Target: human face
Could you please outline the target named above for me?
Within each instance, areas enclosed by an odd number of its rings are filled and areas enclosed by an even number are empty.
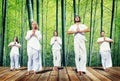
[[[57,32],[54,32],[54,36],[57,36],[58,35]]]
[[[80,18],[77,16],[76,15],[75,20],[76,22],[80,22]]]
[[[32,28],[33,30],[37,28],[36,27],[35,23],[32,23]]]
[[[105,36],[105,32],[101,32],[101,37],[104,37]]]

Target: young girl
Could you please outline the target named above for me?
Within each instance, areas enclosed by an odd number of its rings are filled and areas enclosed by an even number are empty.
[[[15,70],[13,69],[18,70],[19,66],[19,49],[21,46],[18,40],[18,37],[14,37],[14,41],[10,43],[9,43],[8,47],[11,47],[10,56],[10,70],[12,71]]]
[[[61,66],[61,56],[60,52],[61,46],[59,46],[63,43],[62,42],[60,37],[58,37],[58,33],[55,31],[54,33],[54,37],[51,38],[51,42],[50,43],[52,47],[53,59],[54,66],[53,70],[56,70],[57,71],[59,66]]]

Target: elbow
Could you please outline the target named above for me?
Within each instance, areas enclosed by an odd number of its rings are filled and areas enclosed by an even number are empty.
[[[90,29],[87,29],[87,32],[90,32]]]

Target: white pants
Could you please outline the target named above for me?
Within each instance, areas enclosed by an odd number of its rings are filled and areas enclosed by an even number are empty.
[[[11,54],[10,57],[10,69],[15,69],[13,68],[18,69],[20,67],[19,64],[19,55],[17,54]]]
[[[81,71],[86,72],[86,52],[85,41],[83,40],[76,40],[75,39],[74,44],[75,58],[75,60],[77,71]]]
[[[52,49],[53,56],[53,60],[54,66],[61,66],[61,58],[60,49]]]
[[[100,52],[101,56],[101,58],[103,69],[105,69],[111,67],[112,67],[112,62],[111,55],[110,51],[102,51],[104,52]]]
[[[40,51],[34,49],[30,47],[27,48],[27,52],[28,52],[28,71],[33,70],[36,72],[40,70],[40,65],[41,65],[41,62],[40,61],[42,60],[40,59],[41,57],[39,57],[40,56]],[[40,60],[39,59],[40,59]],[[39,62],[40,62],[40,63]]]

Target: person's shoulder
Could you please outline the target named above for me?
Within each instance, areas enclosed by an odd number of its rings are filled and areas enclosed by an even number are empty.
[[[76,25],[74,24],[72,25],[70,26],[73,27]]]
[[[58,36],[59,40],[60,39],[62,38]]]
[[[55,37],[54,36],[50,39],[54,39]]]
[[[10,41],[10,44],[14,44],[13,40],[11,43]]]
[[[32,30],[28,30],[27,32],[30,33],[28,32],[32,32]]]
[[[80,26],[83,27],[88,27],[84,24],[80,23]]]
[[[98,40],[102,39],[102,37],[99,37]]]

